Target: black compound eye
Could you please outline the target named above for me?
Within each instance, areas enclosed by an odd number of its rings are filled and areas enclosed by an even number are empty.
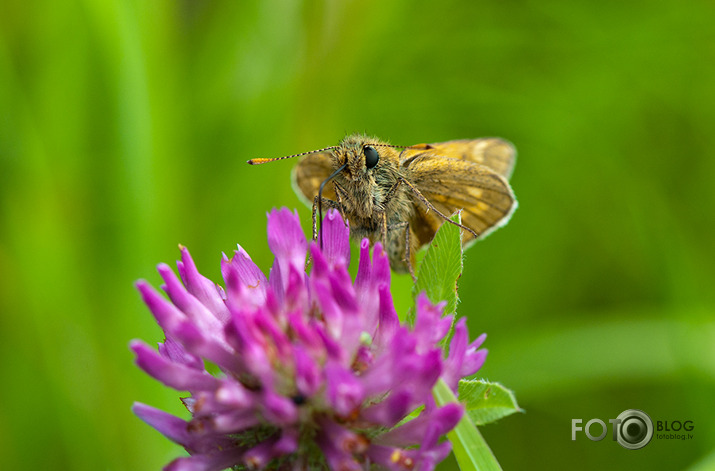
[[[379,161],[379,155],[377,151],[373,147],[369,146],[364,146],[363,151],[365,158],[366,169],[371,169],[375,167]]]

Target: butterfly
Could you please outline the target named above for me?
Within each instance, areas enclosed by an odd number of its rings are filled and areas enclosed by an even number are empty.
[[[517,202],[509,182],[516,160],[516,149],[510,142],[499,138],[468,139],[409,146],[395,146],[366,135],[354,134],[346,137],[335,146],[273,159],[251,159],[249,163],[258,164],[295,157],[304,156],[293,169],[292,180],[298,195],[313,207],[313,238],[318,236],[317,222],[322,216],[322,205],[339,210],[350,226],[351,237],[358,239],[367,238],[372,242],[382,242],[394,271],[400,273],[410,272],[414,278],[413,266],[416,251],[430,242],[443,221],[463,228],[462,241],[466,246],[507,223],[517,206]],[[450,220],[450,215],[461,210],[461,223]]]

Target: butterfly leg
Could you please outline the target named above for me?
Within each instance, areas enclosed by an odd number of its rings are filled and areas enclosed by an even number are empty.
[[[398,179],[388,190],[384,197],[384,199],[385,203],[389,202],[394,196],[402,182],[402,180]]]
[[[405,222],[405,244],[406,248],[405,253],[405,263],[413,280],[413,284],[417,282],[417,278],[415,274],[412,262],[411,244],[411,240],[410,235],[411,230],[408,222]]]
[[[479,237],[479,234],[470,228],[454,221],[448,216],[439,211],[417,188],[408,181],[403,178],[399,179],[407,186],[408,186],[418,199],[427,206],[428,209],[433,211],[447,222],[452,224],[465,230],[472,234],[475,238]]]
[[[405,245],[404,256],[402,259],[402,261],[407,268],[414,282],[418,281],[417,280],[413,267],[412,260],[412,252],[409,222],[403,220],[403,222],[392,224],[387,226],[387,230],[392,231],[398,231],[404,229],[405,231],[405,236],[404,241]]]
[[[387,248],[387,233],[388,229],[387,218],[387,214],[384,210],[380,214],[380,219],[381,239],[383,247]],[[401,180],[398,180],[389,188],[384,197],[385,205],[393,198],[397,191],[401,183]],[[403,227],[401,222],[397,224],[393,224],[389,226],[389,230],[398,229]]]
[[[387,230],[388,232],[387,215],[384,211],[380,213],[380,229],[381,237],[380,237],[383,248],[387,249]]]
[[[313,240],[317,240],[318,236],[318,219],[317,215],[318,209],[318,196],[315,196],[313,205],[312,210],[312,227],[313,231],[312,238]],[[322,198],[322,203],[326,205],[330,209],[336,209],[340,211],[342,216],[342,203],[334,201],[326,198]]]
[[[339,207],[338,209],[345,224],[348,225],[348,220],[345,214],[344,209],[345,205],[345,201],[349,199],[349,193],[340,185],[334,180],[333,183]]]

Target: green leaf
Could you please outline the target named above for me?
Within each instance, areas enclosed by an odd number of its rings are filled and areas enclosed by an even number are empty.
[[[494,455],[476,427],[472,422],[468,414],[464,414],[459,423],[447,436],[451,443],[453,451],[461,471],[470,471],[474,470],[485,471],[502,470]],[[437,404],[441,406],[451,402],[457,402],[452,391],[441,378],[432,390]]]
[[[491,382],[480,380],[468,380],[462,379],[459,383],[458,389],[459,393],[459,400],[465,405],[467,414],[476,425],[484,425],[498,420],[514,413],[524,411],[518,406],[514,393],[499,383]]]
[[[455,312],[458,299],[457,292],[457,280],[461,275],[463,266],[462,261],[461,228],[445,221],[436,233],[419,267],[417,281],[413,287],[413,297],[424,291],[432,303],[447,302],[444,312],[444,316]],[[460,213],[457,213],[450,218],[456,222],[461,223]]]
[[[401,420],[395,427],[396,428],[410,421],[415,419],[421,415],[425,408],[424,405],[420,405],[422,406],[417,407]]]

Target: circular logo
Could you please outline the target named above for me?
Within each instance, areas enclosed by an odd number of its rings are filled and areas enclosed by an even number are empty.
[[[616,425],[616,432],[617,442],[626,449],[636,450],[644,447],[649,443],[652,438],[654,429],[652,421],[646,413],[640,410],[632,409],[623,411],[617,418],[621,421]]]

